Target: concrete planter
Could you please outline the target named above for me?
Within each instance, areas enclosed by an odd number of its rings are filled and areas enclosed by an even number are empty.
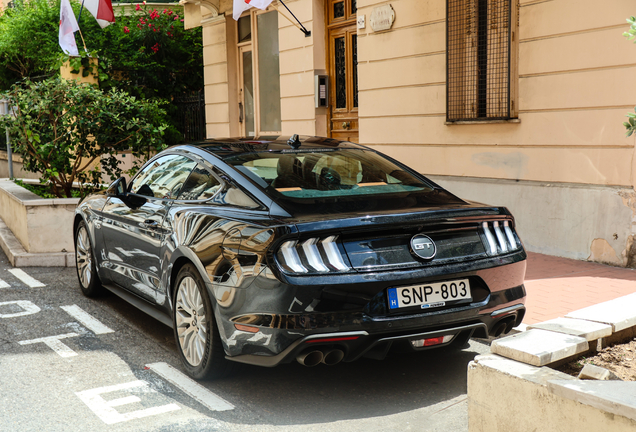
[[[79,198],[51,199],[44,199],[19,186],[7,179],[2,179],[0,183],[0,228],[1,244],[12,265],[19,267],[24,266],[74,266],[74,248],[72,231],[74,211],[79,201]]]
[[[583,355],[594,355],[596,351],[612,343],[630,340],[636,336],[636,293],[571,313],[565,317],[530,326],[528,330],[493,342],[490,354],[479,356],[468,365],[469,432],[561,431],[566,432],[597,431],[611,432],[636,430],[636,382],[581,380],[550,368],[563,364]]]

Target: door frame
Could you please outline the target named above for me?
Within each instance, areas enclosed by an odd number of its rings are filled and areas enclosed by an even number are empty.
[[[257,128],[256,125],[257,121],[256,106],[255,70],[254,53],[254,48],[251,42],[238,45],[238,66],[239,82],[238,91],[239,113],[239,131],[241,136],[247,137],[246,128],[246,121],[247,113],[245,101],[244,80],[244,69],[243,54],[246,52],[251,52],[252,60],[252,101],[254,109],[252,113],[254,124],[254,130],[255,136]]]
[[[345,36],[345,69],[349,71],[353,71],[353,59],[351,51],[352,47],[352,36],[357,34],[357,26],[356,22],[357,12],[351,12],[351,0],[344,0],[345,16],[342,18],[333,18],[334,10],[333,5],[339,1],[325,0],[325,4],[326,30],[325,34],[326,52],[326,71],[330,81],[329,100],[329,107],[327,110],[327,132],[329,137],[332,137],[333,131],[333,127],[334,111],[338,110],[336,106],[335,94],[336,90],[335,79],[335,57],[331,54],[335,51],[334,41],[336,37]],[[347,84],[347,102],[346,113],[355,113],[355,121],[357,126],[354,131],[357,139],[355,141],[359,141],[359,107],[353,107],[353,76],[345,76]]]

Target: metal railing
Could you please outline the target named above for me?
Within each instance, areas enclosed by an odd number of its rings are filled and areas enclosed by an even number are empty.
[[[205,99],[204,92],[201,90],[197,92],[177,97],[176,96],[173,103],[179,107],[179,123],[181,127],[181,132],[183,133],[185,142],[191,142],[206,139]]]

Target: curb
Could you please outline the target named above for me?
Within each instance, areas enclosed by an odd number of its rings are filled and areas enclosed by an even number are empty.
[[[490,353],[477,356],[468,367],[469,432],[521,432],[531,430],[557,430],[565,432],[579,432],[583,430],[601,430],[609,432],[636,431],[636,382],[614,380],[602,381],[576,378],[554,369],[583,355],[593,355],[605,346],[636,338],[636,292],[628,295],[569,313],[564,317],[517,328],[518,333],[492,341]]]
[[[40,253],[28,253],[6,225],[2,219],[0,219],[0,247],[4,252],[13,267],[75,267],[75,260],[74,253],[62,252]]]

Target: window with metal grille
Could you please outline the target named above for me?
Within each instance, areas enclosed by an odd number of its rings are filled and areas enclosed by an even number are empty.
[[[447,0],[447,121],[506,120],[513,117],[511,107],[511,41],[512,37],[511,22],[511,0]]]

